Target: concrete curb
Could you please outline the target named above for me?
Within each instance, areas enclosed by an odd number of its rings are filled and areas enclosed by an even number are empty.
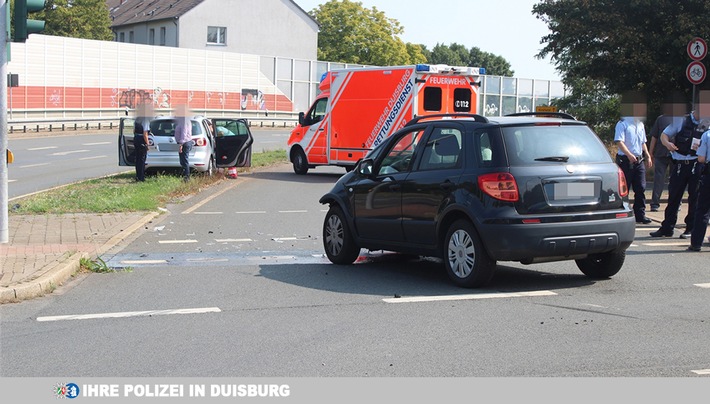
[[[91,253],[79,251],[72,254],[62,261],[53,265],[42,275],[30,281],[24,282],[12,287],[4,288],[0,289],[0,304],[7,303],[13,303],[38,297],[51,293],[58,287],[62,285],[79,271],[82,258],[92,258]],[[122,231],[108,239],[103,245],[98,248],[96,256],[99,256],[115,246],[123,240],[158,216],[161,212],[151,212],[140,219]]]

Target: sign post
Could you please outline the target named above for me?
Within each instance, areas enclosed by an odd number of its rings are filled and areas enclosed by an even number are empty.
[[[704,81],[707,74],[706,67],[701,61],[706,57],[708,49],[707,44],[703,38],[695,37],[687,44],[687,52],[689,56],[693,61],[686,67],[686,76],[690,83],[693,84],[693,91],[692,100],[693,108],[695,111],[696,91],[696,86],[700,84]]]

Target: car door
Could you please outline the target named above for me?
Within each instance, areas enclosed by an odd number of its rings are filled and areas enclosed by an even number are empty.
[[[415,151],[423,130],[421,126],[416,128],[405,130],[396,134],[377,160],[373,169],[374,175],[363,179],[353,186],[353,205],[355,226],[361,238],[395,243],[404,241],[401,222],[402,214],[401,206],[402,194],[402,184],[408,176],[415,157]]]
[[[244,119],[212,119],[213,128],[215,129],[215,149],[216,163],[218,167],[251,167],[251,158],[253,138],[248,126],[248,122]]]
[[[409,243],[433,246],[436,242],[436,229],[441,213],[450,201],[455,200],[454,193],[459,186],[459,181],[464,169],[464,126],[454,123],[437,123],[431,129],[420,146],[419,156],[415,166],[410,174],[402,184],[402,222],[405,241]]]
[[[135,118],[121,118],[119,124],[118,147],[118,158],[119,166],[135,166],[135,157],[134,136],[133,131]]]

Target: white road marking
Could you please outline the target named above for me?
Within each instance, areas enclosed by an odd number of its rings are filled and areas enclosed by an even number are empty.
[[[100,319],[107,318],[122,318],[144,316],[171,315],[172,314],[199,314],[221,312],[220,308],[214,307],[209,308],[180,309],[170,310],[158,310],[144,311],[126,312],[104,313],[77,315],[68,315],[54,316],[38,317],[36,321],[40,322],[74,320]]]
[[[8,183],[15,182],[18,180],[8,180]]]
[[[309,211],[305,210],[289,210],[285,211],[278,211],[278,213],[306,213]]]
[[[56,146],[48,146],[44,147],[39,147],[26,149],[29,151],[34,151],[43,150],[54,149],[59,148]]]
[[[226,262],[230,260],[227,258],[196,258],[192,259],[188,258],[187,261],[190,262]]]
[[[158,264],[166,264],[168,260],[123,260],[125,261],[120,261],[121,264],[133,265],[137,265]]]
[[[240,182],[234,181],[229,185],[221,189],[221,190],[197,203],[184,211],[180,214],[188,214],[193,212],[212,200],[220,195],[236,186]]]
[[[81,158],[79,160],[83,161],[84,160],[102,159],[109,157],[105,155],[101,155],[103,156],[97,156]]]
[[[113,142],[96,142],[92,143],[87,143],[81,144],[84,146],[102,145],[106,144],[110,144]]]
[[[699,370],[692,370],[693,373],[700,375],[710,375],[710,369],[703,369]]]
[[[264,214],[267,212],[265,211],[237,211],[236,214]]]
[[[194,239],[188,239],[184,240],[158,240],[159,244],[172,244],[191,243],[197,243],[198,241]]]
[[[224,213],[222,212],[193,212],[193,214],[198,215],[219,215]]]
[[[221,243],[244,242],[249,242],[253,241],[252,239],[248,238],[243,238],[241,239],[215,239],[216,242]]]
[[[710,283],[702,283],[700,284],[695,284],[693,285],[701,288],[710,288]]]
[[[682,240],[680,241],[658,242],[641,243],[641,245],[650,246],[688,246],[689,244],[689,240]]]
[[[82,149],[84,150],[76,150],[63,152],[59,152],[50,154],[52,156],[65,156],[71,154],[79,153],[90,152],[90,150]]]
[[[533,291],[531,292],[495,293],[467,294],[463,295],[426,296],[391,298],[381,299],[387,303],[409,303],[424,302],[443,301],[466,300],[488,299],[495,298],[531,297],[548,296],[554,296],[558,294],[550,291]]]
[[[292,241],[297,240],[297,237],[283,237],[281,238],[272,238],[272,241],[278,241],[276,242],[285,241]]]
[[[36,164],[28,165],[19,166],[19,168],[28,168],[44,166],[49,165],[49,163],[40,163]]]

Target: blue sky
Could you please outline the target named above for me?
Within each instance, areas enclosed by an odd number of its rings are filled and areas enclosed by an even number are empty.
[[[405,28],[402,37],[404,42],[421,43],[431,49],[438,43],[448,44],[456,42],[470,48],[475,46],[484,51],[504,57],[511,65],[516,77],[538,79],[561,80],[550,61],[533,58],[541,48],[540,39],[549,32],[545,24],[531,13],[532,7],[540,0],[451,0],[440,2],[429,0],[358,0],[367,8],[376,7],[390,18],[396,19]],[[304,11],[309,11],[326,2],[325,0],[294,0]]]

